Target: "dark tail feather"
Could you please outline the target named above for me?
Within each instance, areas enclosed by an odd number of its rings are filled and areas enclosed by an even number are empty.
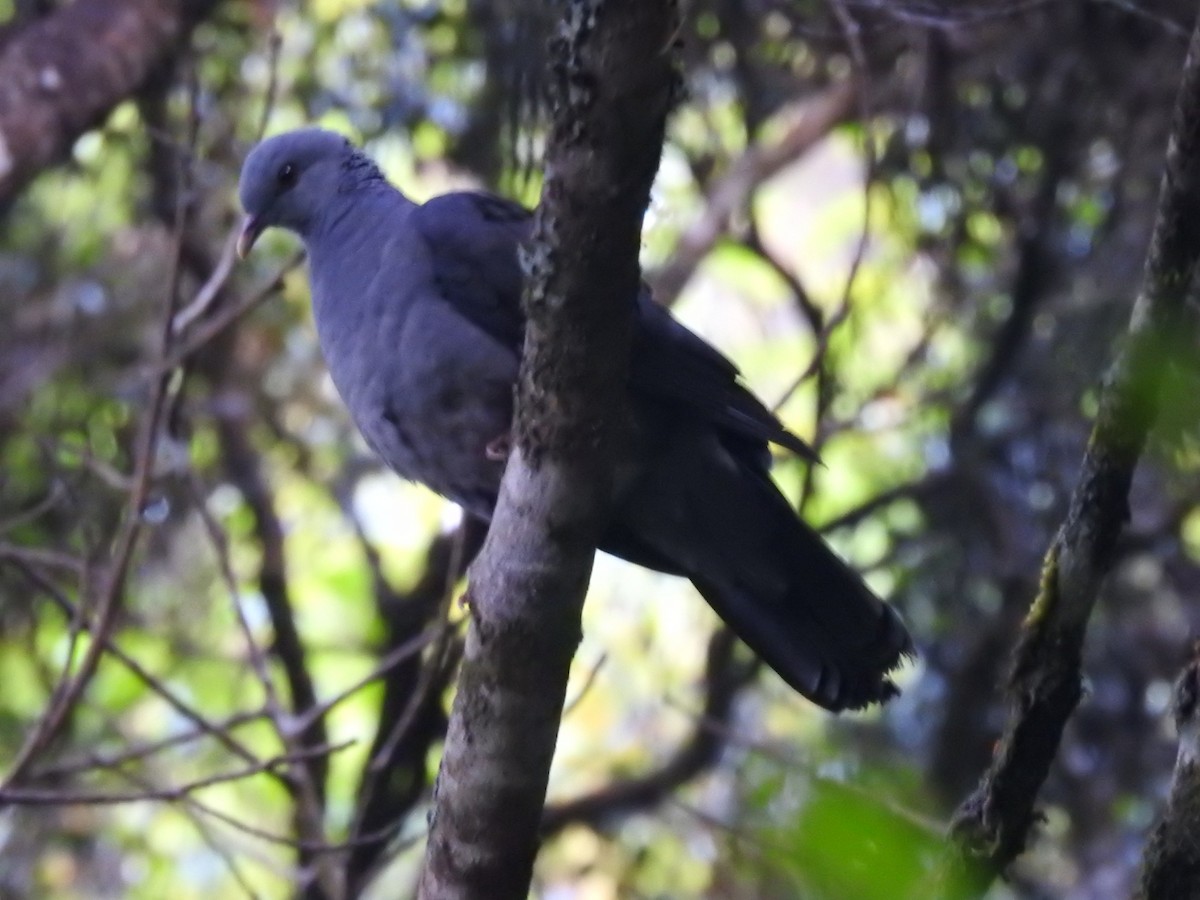
[[[724,447],[712,433],[698,432],[670,447],[631,495],[607,532],[601,548],[640,564],[690,578],[716,612],[738,636],[791,686],[820,706],[833,711],[859,708],[894,696],[898,691],[888,675],[914,647],[898,614],[871,591],[860,576],[842,560],[795,513],[757,460]]]
[[[790,540],[788,568],[793,574],[778,591],[769,593],[739,585],[736,579],[707,580],[702,576],[693,577],[693,583],[725,623],[787,683],[815,703],[831,711],[861,708],[871,703],[885,701],[899,692],[887,674],[914,652],[910,636],[896,611],[873,594],[856,572],[843,562],[815,533],[797,521]]]

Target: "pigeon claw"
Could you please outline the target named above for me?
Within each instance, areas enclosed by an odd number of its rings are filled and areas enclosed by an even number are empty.
[[[485,455],[488,460],[497,461],[502,461],[508,458],[511,448],[511,443],[509,435],[505,434],[493,440],[486,445],[485,450]]]

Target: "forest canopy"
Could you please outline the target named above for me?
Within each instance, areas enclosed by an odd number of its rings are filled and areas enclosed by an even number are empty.
[[[1174,775],[1173,689],[1200,621],[1200,454],[1192,283],[1170,281],[1200,249],[1160,188],[1165,169],[1189,190],[1188,51],[1195,7],[1175,0],[994,2],[697,0],[684,8],[674,46],[681,81],[644,222],[640,265],[657,301],[736,362],[751,390],[821,454],[821,465],[779,453],[772,474],[795,508],[903,615],[921,653],[896,675],[902,695],[864,712],[833,717],[801,698],[735,641],[688,583],[600,555],[592,578],[551,775],[532,894],[547,897],[926,897],[948,846],[994,844],[966,895],[1092,897],[1130,894]],[[304,262],[295,237],[271,230],[245,262],[237,259],[239,169],[259,138],[312,123],[344,133],[414,199],[479,188],[537,206],[550,127],[547,38],[570,3],[149,0],[0,0],[0,597],[0,897],[406,897],[415,886],[469,611],[458,601],[487,526],[385,469],[355,430],[325,370],[313,330]],[[1065,643],[1037,643],[1071,556],[1087,476],[1117,463],[1096,458],[1111,419],[1129,492],[1113,491],[1090,591]],[[978,811],[1021,715],[1021,698],[1041,697],[1050,672],[1067,705],[1015,826]],[[1139,295],[1153,333],[1128,330]]]

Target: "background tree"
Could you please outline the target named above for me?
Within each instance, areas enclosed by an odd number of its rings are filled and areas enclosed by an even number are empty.
[[[548,27],[518,3],[172,3],[18,2],[0,3],[0,569],[0,885],[7,896],[354,896],[368,887],[390,897],[414,884],[462,631],[456,580],[482,540],[482,527],[380,470],[351,429],[317,358],[293,243],[269,236],[253,263],[233,267],[234,183],[243,153],[259,134],[317,120],[361,140],[415,197],[480,183],[535,203],[545,134],[537,119],[540,46]],[[919,890],[946,822],[983,773],[1003,722],[1005,669],[1078,472],[1106,370],[1140,285],[1193,8],[1184,2],[872,3],[697,0],[679,33],[686,96],[673,117],[644,235],[643,264],[659,298],[738,361],[754,389],[823,449],[824,469],[781,458],[776,475],[799,506],[904,611],[924,654],[886,711],[834,720],[806,704],[746,657],[684,583],[598,561],[555,762],[534,886],[606,895],[895,897],[905,877]],[[1085,698],[1070,721],[1038,804],[1045,817],[999,894],[1111,897],[1131,888],[1149,825],[1168,788],[1175,748],[1162,724],[1196,618],[1198,530],[1195,372],[1174,367],[1084,651]],[[1189,311],[1177,330],[1194,341]]]

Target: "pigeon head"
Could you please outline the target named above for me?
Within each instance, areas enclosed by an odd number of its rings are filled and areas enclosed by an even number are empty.
[[[345,137],[333,132],[315,128],[307,128],[277,135],[262,142],[253,149],[244,163],[239,184],[239,195],[246,217],[237,245],[238,254],[244,258],[264,229],[277,225],[305,237],[339,189],[347,162],[360,155]]]

